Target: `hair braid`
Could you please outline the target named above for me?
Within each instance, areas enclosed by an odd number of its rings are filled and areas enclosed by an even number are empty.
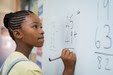
[[[31,13],[34,13],[28,10],[24,10],[22,11],[18,11],[14,13],[9,13],[5,15],[4,20],[4,25],[9,31],[9,33],[13,40],[14,40],[14,36],[12,32],[12,31],[16,29],[20,29],[21,27],[21,25],[25,19],[25,17]]]

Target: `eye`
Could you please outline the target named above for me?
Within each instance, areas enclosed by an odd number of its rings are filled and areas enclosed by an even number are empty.
[[[39,27],[36,25],[34,25],[33,28],[36,29]]]
[[[44,27],[40,26],[41,29]]]

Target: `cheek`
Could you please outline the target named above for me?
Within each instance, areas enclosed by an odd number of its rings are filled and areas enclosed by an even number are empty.
[[[26,43],[31,44],[35,44],[33,43],[37,42],[37,38],[39,37],[36,36],[38,35],[33,32],[31,33],[32,32],[28,32],[24,34],[24,39]]]
[[[36,42],[38,38],[37,35],[38,34],[33,33],[35,34],[30,34],[27,38],[32,42]]]
[[[39,35],[38,31],[33,31],[35,30],[26,29],[28,30],[25,30],[23,34],[24,34],[24,42],[30,45],[35,46],[39,46],[40,44],[40,47],[43,43],[44,42],[39,39],[38,38],[40,37],[40,33]]]

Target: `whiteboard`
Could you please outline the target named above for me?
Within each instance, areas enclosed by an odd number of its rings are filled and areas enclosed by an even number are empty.
[[[63,69],[64,67],[61,59],[51,62],[49,62],[48,58],[50,57],[52,58],[60,56],[61,52],[63,48],[70,48],[70,50],[76,53],[77,57],[77,61],[75,69],[75,75],[113,75],[113,44],[112,46],[113,40],[113,0],[45,0],[44,3],[44,7],[43,20],[44,18],[43,28],[45,32],[45,41],[43,49],[43,58],[42,63],[43,67],[42,67],[44,75],[62,75]]]

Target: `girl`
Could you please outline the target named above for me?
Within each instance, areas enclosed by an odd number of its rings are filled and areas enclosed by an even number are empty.
[[[29,55],[31,51],[34,46],[37,47],[42,47],[44,42],[44,31],[42,29],[42,24],[39,18],[39,17],[32,12],[30,11],[25,10],[21,11],[18,11],[14,13],[9,13],[5,15],[4,20],[4,25],[8,30],[10,35],[15,42],[16,44],[16,48],[15,52],[12,53],[6,60],[3,65],[1,69],[1,73],[0,75],[43,75],[42,70],[34,63],[28,60]],[[68,49],[63,49],[62,52],[61,57],[63,61],[64,65],[64,68],[63,75],[73,75],[74,73],[74,69],[76,61],[76,57],[74,53],[69,51]]]

